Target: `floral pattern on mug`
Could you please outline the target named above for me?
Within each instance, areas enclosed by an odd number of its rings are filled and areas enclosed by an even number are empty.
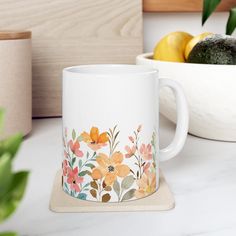
[[[78,172],[78,167],[74,168],[75,169],[68,168],[67,178],[67,182],[70,186],[70,188],[72,191],[79,192],[81,191],[80,187],[80,183],[84,182],[83,181],[83,178],[78,176],[79,170]]]
[[[96,151],[101,148],[107,145],[108,140],[109,140],[106,132],[99,134],[99,131],[97,127],[92,127],[90,131],[90,134],[86,132],[83,132],[81,135],[83,141],[87,143],[90,148],[94,151]]]
[[[98,127],[91,127],[90,131],[80,133],[72,129],[70,138],[69,129],[65,128],[63,136],[64,152],[64,159],[62,164],[63,174],[63,188],[66,193],[74,197],[85,200],[89,200],[105,202],[119,202],[141,198],[149,195],[156,191],[156,135],[154,131],[150,143],[145,143],[141,142],[141,137],[142,127],[140,124],[137,129],[133,131],[133,134],[127,137],[128,143],[121,150],[119,136],[120,132],[116,126],[100,133]]]
[[[124,164],[122,164],[123,158],[123,154],[119,152],[114,152],[111,157],[109,157],[105,154],[101,153],[97,155],[96,162],[98,163],[98,167],[94,168],[92,172],[91,176],[94,180],[101,179],[104,177],[104,183],[107,185],[111,186],[117,178],[117,177],[121,177],[122,178],[127,176],[130,172],[130,170],[128,166]]]
[[[74,143],[71,139],[69,142],[69,144],[70,148],[73,153],[78,157],[83,157],[83,153],[80,149],[80,145],[78,140],[77,139]]]
[[[155,191],[156,187],[156,177],[155,172],[152,172],[148,170],[146,171],[145,171],[141,178],[142,179],[137,180],[138,190],[135,191],[135,197],[140,198],[142,198],[149,195]]]

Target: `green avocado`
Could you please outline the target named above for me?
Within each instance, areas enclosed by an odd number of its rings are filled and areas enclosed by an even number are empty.
[[[212,64],[234,65],[236,65],[236,38],[230,36],[220,35],[216,34],[216,35],[209,36],[205,38],[206,39],[200,41],[195,45],[190,53],[188,58],[187,61],[189,63]]]

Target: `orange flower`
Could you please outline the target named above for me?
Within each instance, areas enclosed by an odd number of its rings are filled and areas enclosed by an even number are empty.
[[[99,129],[96,127],[92,127],[89,135],[87,132],[83,132],[81,135],[82,138],[84,142],[86,142],[91,149],[95,151],[96,151],[102,147],[107,145],[106,144],[106,143],[109,139],[106,132],[99,134]]]
[[[152,172],[148,171],[147,171],[142,175],[141,179],[137,180],[137,184],[139,188],[139,189],[135,191],[135,196],[138,198],[142,198],[151,194],[155,192],[156,190],[156,174]]]
[[[106,185],[110,185],[109,186],[113,184],[117,177],[117,176],[122,177],[126,177],[130,172],[130,170],[128,166],[124,164],[121,164],[123,160],[123,154],[119,152],[115,152],[111,157],[106,156],[108,155],[102,154],[102,153],[97,156],[96,160],[99,166],[96,168],[94,168],[91,175],[93,179],[100,179],[104,177],[105,177],[105,181]]]

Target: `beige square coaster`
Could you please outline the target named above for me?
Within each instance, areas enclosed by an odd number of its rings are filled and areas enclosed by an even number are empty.
[[[55,179],[52,191],[50,202],[50,209],[55,212],[110,212],[133,211],[158,211],[169,210],[174,208],[175,204],[173,196],[166,182],[162,173],[160,171],[160,185],[158,191],[150,196],[137,200],[130,201],[119,203],[104,203],[88,201],[77,199],[70,196],[65,193],[62,189],[61,183],[62,177],[61,171],[58,171]]]

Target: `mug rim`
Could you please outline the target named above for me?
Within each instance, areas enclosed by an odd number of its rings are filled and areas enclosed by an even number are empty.
[[[67,67],[63,69],[63,73],[74,75],[91,76],[91,75],[96,76],[113,76],[128,75],[132,76],[137,75],[146,75],[158,73],[158,69],[155,68],[149,65],[145,65],[127,64],[89,64],[85,65],[82,65]]]

